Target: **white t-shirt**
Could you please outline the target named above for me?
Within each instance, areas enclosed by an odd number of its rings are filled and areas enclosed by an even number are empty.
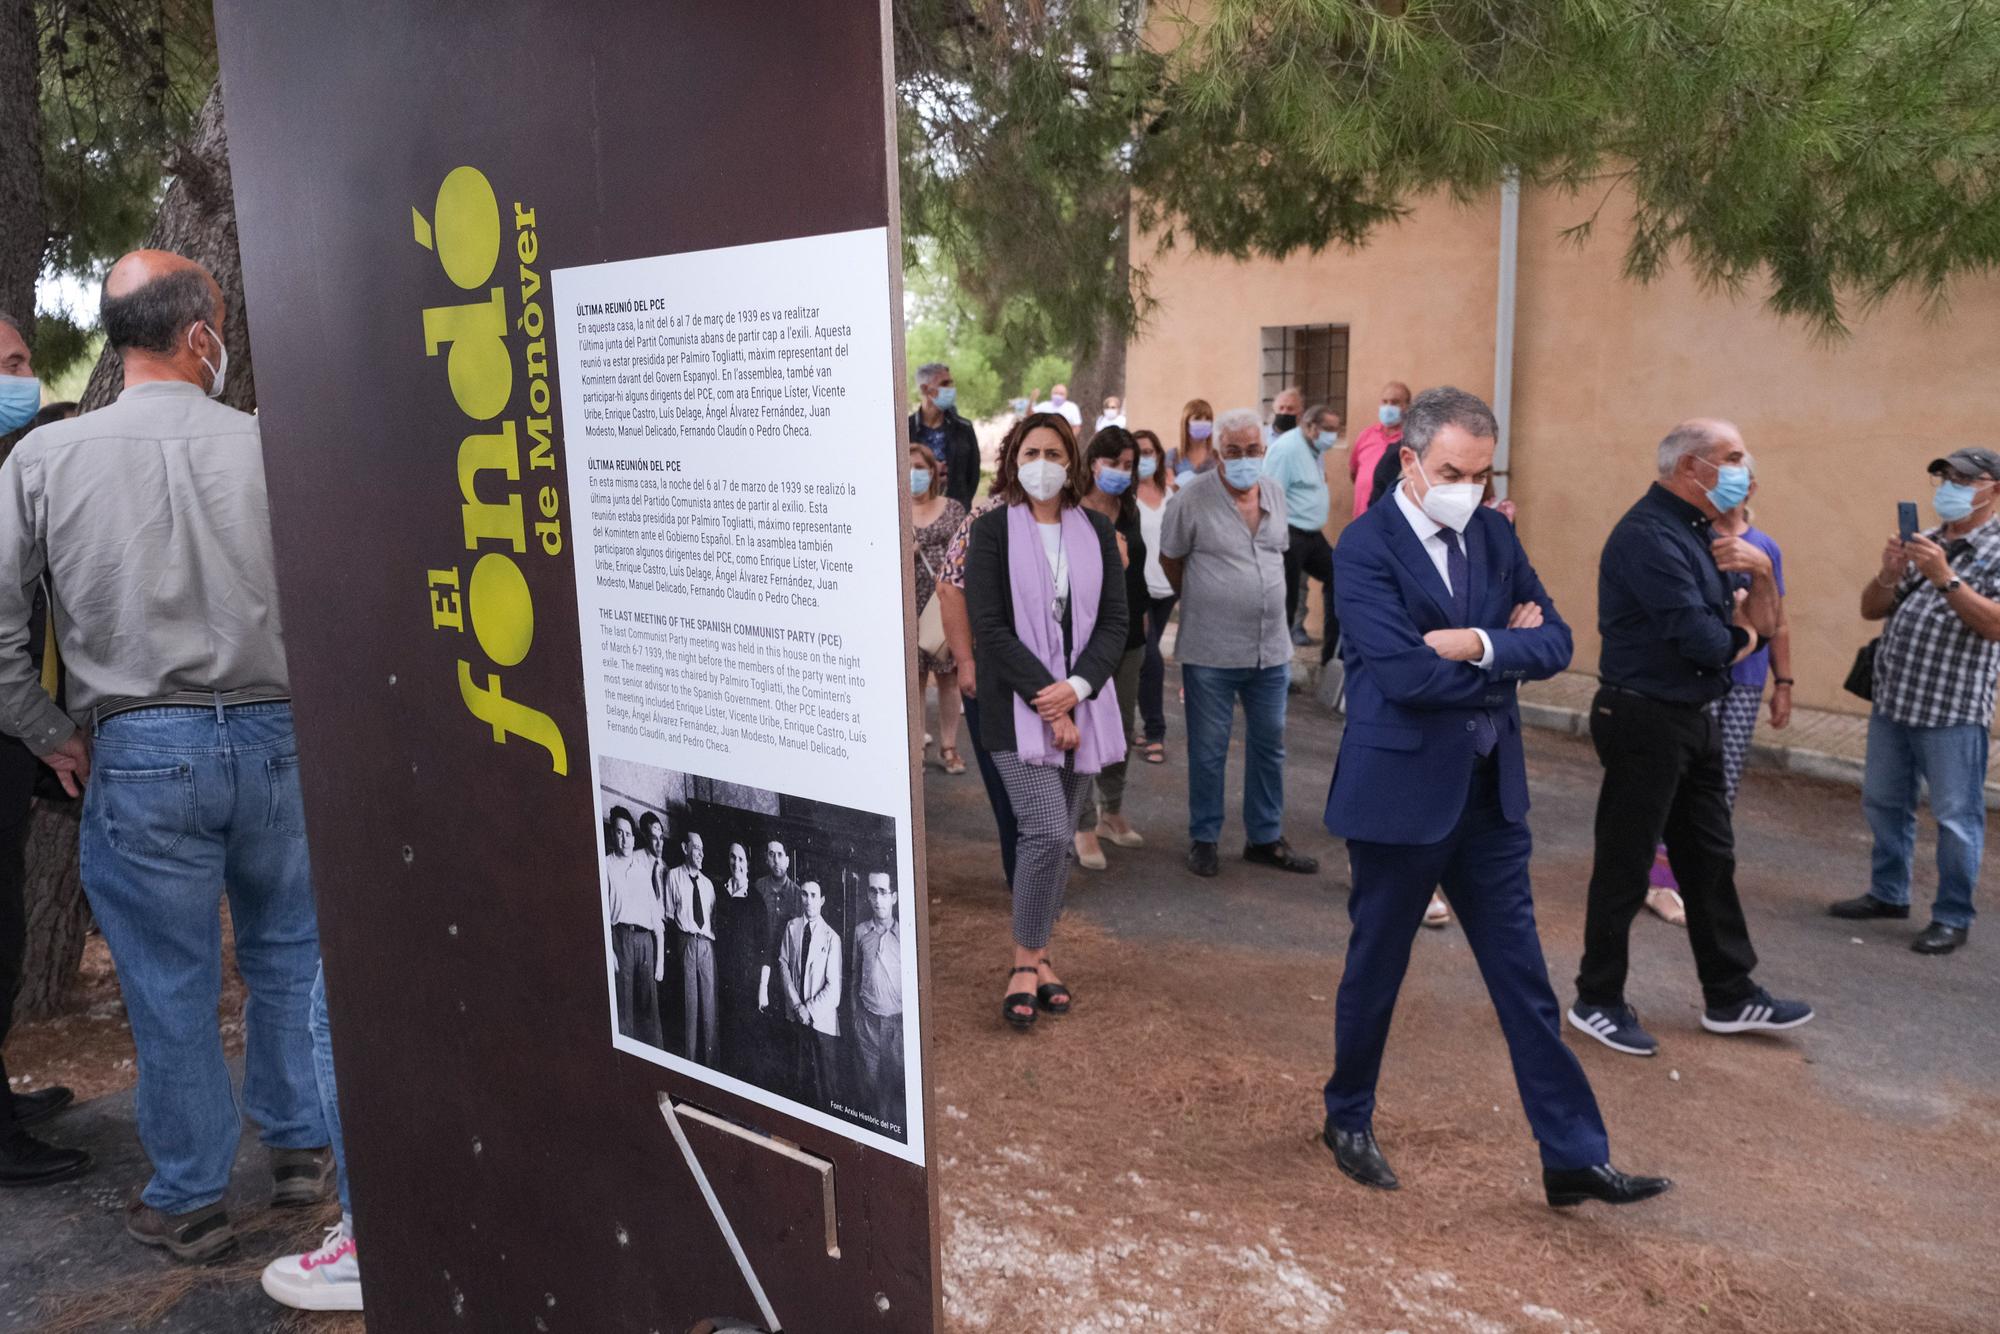
[[[1149,594],[1158,600],[1173,597],[1174,591],[1164,572],[1160,559],[1161,538],[1165,509],[1169,499],[1164,499],[1157,508],[1149,505],[1142,495],[1136,498],[1142,535],[1146,548],[1145,572]]]
[[[1082,413],[1074,401],[1066,399],[1062,405],[1058,406],[1051,400],[1035,404],[1033,411],[1040,413],[1055,413],[1064,417],[1075,429],[1080,430],[1082,423]]]
[[[1056,599],[1065,603],[1069,595],[1068,564],[1062,540],[1062,523],[1046,524],[1037,522],[1037,527],[1052,574]],[[1066,679],[1075,691],[1080,702],[1091,697],[1091,688],[1083,677],[1072,675]]]

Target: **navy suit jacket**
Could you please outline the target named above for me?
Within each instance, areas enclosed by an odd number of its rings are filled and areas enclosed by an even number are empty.
[[[1444,582],[1393,497],[1385,496],[1345,529],[1335,550],[1335,595],[1345,679],[1347,721],[1325,812],[1326,827],[1341,838],[1405,845],[1433,844],[1449,835],[1462,814],[1474,765],[1474,722],[1480,710],[1491,712],[1497,735],[1500,797],[1506,819],[1520,821],[1529,805],[1516,695],[1517,682],[1549,678],[1565,669],[1572,657],[1572,636],[1542,586],[1507,518],[1488,508],[1477,509],[1464,534],[1469,573],[1471,620],[1461,626]],[[1485,629],[1495,649],[1491,670],[1444,659],[1422,641],[1424,633],[1447,628]],[[1543,625],[1530,631],[1505,629],[1512,607],[1530,600],[1542,607]]]

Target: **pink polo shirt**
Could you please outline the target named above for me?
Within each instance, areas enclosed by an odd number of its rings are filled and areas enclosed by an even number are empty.
[[[1369,424],[1349,451],[1348,470],[1354,483],[1353,517],[1359,518],[1372,500],[1371,491],[1375,471],[1382,456],[1389,447],[1399,445],[1403,431],[1400,424],[1394,428],[1386,428],[1378,422]]]

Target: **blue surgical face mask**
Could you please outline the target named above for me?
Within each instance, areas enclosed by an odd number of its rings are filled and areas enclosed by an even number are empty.
[[[1158,459],[1150,453],[1141,457],[1137,462],[1138,477],[1142,480],[1152,479],[1156,474],[1159,464]]]
[[[955,386],[945,386],[936,390],[935,403],[940,410],[950,410],[955,407],[956,397]]]
[[[1122,470],[1108,467],[1098,470],[1095,480],[1097,489],[1106,494],[1114,496],[1122,494],[1128,489],[1132,481],[1132,473]]]
[[[1261,456],[1224,460],[1223,465],[1224,475],[1230,486],[1237,491],[1247,491],[1256,486],[1262,474],[1265,459]]]
[[[38,379],[34,377],[0,376],[0,435],[8,434],[27,425],[40,409],[42,388]]]
[[[1716,470],[1717,476],[1716,485],[1705,493],[1707,498],[1720,513],[1732,510],[1743,504],[1749,498],[1751,483],[1751,471],[1746,465],[1711,465],[1705,460],[1697,460]]]
[[[1386,427],[1392,427],[1398,425],[1402,421],[1403,409],[1395,404],[1382,404],[1378,410],[1378,418],[1381,424]]]
[[[1199,420],[1191,420],[1187,425],[1187,432],[1190,439],[1196,441],[1205,441],[1211,437],[1213,430],[1213,422],[1209,420]]]
[[[1944,481],[1936,489],[1933,496],[1933,506],[1938,516],[1947,523],[1961,520],[1971,515],[1977,507],[1979,500],[1977,489],[1973,486],[1951,481]]]
[[[910,469],[909,478],[910,489],[913,496],[922,496],[928,492],[932,483],[932,472],[928,469],[914,467]]]

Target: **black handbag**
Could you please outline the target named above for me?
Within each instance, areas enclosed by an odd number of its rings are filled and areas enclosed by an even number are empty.
[[[1861,647],[1857,652],[1849,672],[1843,684],[1845,690],[1866,701],[1873,702],[1875,662],[1880,641],[1879,637]]]

